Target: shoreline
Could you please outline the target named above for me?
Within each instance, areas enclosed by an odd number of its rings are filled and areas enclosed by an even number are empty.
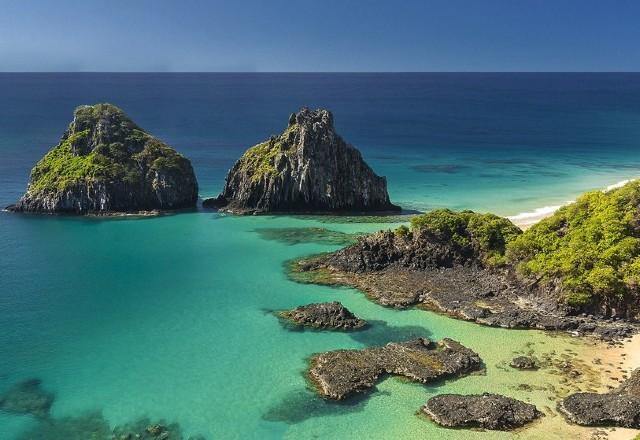
[[[526,211],[510,216],[505,217],[520,228],[524,230],[532,226],[545,218],[549,217],[555,213],[559,209],[570,204],[575,202],[575,200],[570,200],[558,205],[550,205],[537,208],[532,211]],[[603,192],[607,192],[621,187],[628,183],[638,179],[639,178],[627,178],[610,185],[601,190]]]

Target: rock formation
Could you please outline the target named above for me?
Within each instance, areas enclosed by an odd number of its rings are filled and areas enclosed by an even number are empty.
[[[640,429],[640,369],[636,369],[631,375],[621,386],[609,393],[603,394],[581,392],[570,395],[559,403],[558,408],[569,420],[579,425],[592,426],[601,426],[622,427]]]
[[[54,400],[53,394],[42,389],[40,379],[31,379],[19,383],[0,395],[0,410],[10,413],[19,414],[29,414],[41,418],[47,417]]]
[[[383,374],[391,374],[400,375],[421,383],[427,383],[438,379],[456,376],[476,370],[481,367],[481,359],[475,352],[448,338],[436,343],[424,338],[418,338],[407,342],[391,343],[381,347],[373,347],[360,350],[337,350],[316,355],[310,360],[309,376],[322,397],[340,400],[373,387]]]
[[[279,312],[279,316],[294,324],[302,326],[324,329],[343,330],[351,330],[361,328],[366,325],[366,321],[358,318],[339,302],[332,302],[328,303],[317,303],[301,306],[291,310]]]
[[[384,177],[377,176],[364,161],[359,151],[345,141],[335,132],[332,114],[326,110],[314,110],[303,109],[290,117],[288,126],[284,132],[247,150],[228,173],[223,191],[217,198],[205,200],[203,206],[220,208],[225,211],[239,214],[279,212],[310,213],[396,211],[401,209],[390,202]]]
[[[510,363],[510,367],[522,370],[530,370],[537,369],[537,365],[535,359],[527,356],[520,356],[513,358]]]
[[[172,148],[145,132],[126,116],[122,110],[110,104],[77,107],[73,120],[57,145],[50,150],[33,168],[27,190],[20,200],[8,209],[15,211],[43,213],[102,214],[118,212],[135,212],[155,210],[170,210],[195,206],[198,196],[198,185],[190,162]]]
[[[510,430],[524,425],[543,415],[535,406],[515,399],[495,394],[484,393],[480,395],[466,395],[444,394],[430,398],[421,411],[426,414],[436,423],[445,427],[460,428],[479,428],[495,430]]]

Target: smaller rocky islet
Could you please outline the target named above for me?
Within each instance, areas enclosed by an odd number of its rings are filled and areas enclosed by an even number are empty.
[[[640,369],[636,369],[631,374],[619,387],[608,393],[602,394],[598,393],[582,392],[572,394],[558,403],[558,409],[570,422],[586,426],[597,426],[620,427],[640,429]]]
[[[436,424],[451,428],[477,428],[495,430],[511,430],[530,423],[543,415],[535,406],[503,395],[488,393],[477,395],[442,394],[430,398],[422,408],[422,412],[429,416]]]
[[[325,109],[311,110],[304,108],[290,116],[287,128],[282,133],[252,147],[245,152],[228,173],[223,190],[219,197],[203,200],[203,206],[237,214],[294,213],[385,212],[400,211],[399,207],[390,202],[385,178],[376,175],[363,159],[361,153],[354,147],[346,142],[336,133],[332,113]]]
[[[353,330],[360,329],[367,325],[366,321],[357,317],[338,301],[326,303],[314,303],[298,307],[294,309],[281,311],[277,313],[279,317],[294,325],[319,329],[344,330]]]
[[[166,144],[146,132],[136,124],[119,108],[110,104],[83,105],[76,109],[72,121],[58,143],[32,169],[26,193],[9,210],[19,212],[42,213],[92,214],[137,213],[161,210],[172,210],[195,207],[198,199],[198,184],[190,161]]]
[[[400,375],[417,382],[426,383],[467,374],[482,369],[482,362],[478,354],[451,339],[444,339],[436,343],[424,337],[404,342],[392,342],[380,347],[371,347],[360,349],[330,351],[312,356],[309,363],[308,376],[321,397],[330,399],[341,400],[372,388],[384,374]]]

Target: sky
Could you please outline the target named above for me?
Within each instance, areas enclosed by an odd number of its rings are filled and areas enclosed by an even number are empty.
[[[191,71],[274,72],[501,71],[640,71],[640,0],[338,0],[180,0],[0,0],[0,71],[139,71],[168,72]]]

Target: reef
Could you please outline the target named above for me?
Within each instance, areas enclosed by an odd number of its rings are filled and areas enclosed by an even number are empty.
[[[485,393],[480,395],[462,395],[448,394],[438,395],[429,399],[422,409],[434,422],[445,427],[458,428],[478,428],[494,430],[511,430],[529,423],[543,415],[535,406],[512,398],[496,394]]]
[[[352,330],[361,328],[365,326],[368,322],[357,317],[346,308],[339,302],[331,302],[329,303],[316,303],[300,306],[294,309],[279,312],[278,316],[295,325],[310,327],[320,329],[345,330]]]
[[[574,393],[558,403],[558,409],[570,421],[577,424],[587,426],[601,426],[620,427],[640,429],[640,369],[636,369],[625,382],[611,392],[603,394],[593,393]]]
[[[17,384],[0,395],[0,410],[10,413],[19,414],[27,414],[42,418],[48,417],[50,409],[54,401],[54,395],[42,388],[40,379],[30,379]]]
[[[117,213],[134,213],[170,210],[195,207],[198,196],[198,185],[190,161],[166,144],[142,130],[120,109],[110,104],[98,104],[77,107],[73,120],[58,143],[33,167],[26,192],[16,204],[7,209],[18,212],[86,214],[106,215]]]
[[[340,400],[372,388],[383,375],[388,374],[398,375],[420,383],[428,383],[441,379],[459,376],[482,368],[481,358],[473,351],[450,339],[444,339],[437,343],[423,337],[404,342],[393,342],[380,347],[372,347],[359,350],[339,350],[318,354],[311,358],[308,373],[309,377],[316,387],[317,392],[324,398]]]
[[[354,147],[343,140],[335,131],[333,117],[329,111],[320,109],[314,111],[304,108],[290,117],[287,128],[280,134],[247,150],[231,169],[227,175],[223,191],[218,197],[205,200],[202,206],[237,214],[292,213],[380,212],[401,210],[390,202],[385,178],[376,175],[363,159],[361,153]]]

